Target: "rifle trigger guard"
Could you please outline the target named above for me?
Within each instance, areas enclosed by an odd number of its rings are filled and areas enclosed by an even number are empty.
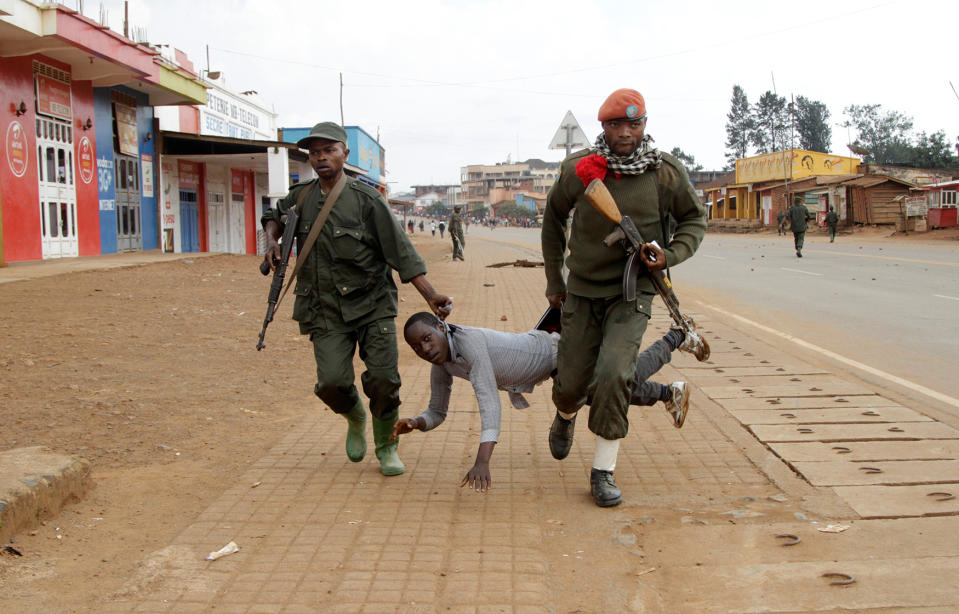
[[[636,299],[636,284],[639,271],[642,264],[638,250],[632,250],[629,254],[624,270],[623,279],[623,294],[624,300],[628,302]]]

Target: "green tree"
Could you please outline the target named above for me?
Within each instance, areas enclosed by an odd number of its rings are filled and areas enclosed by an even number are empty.
[[[913,155],[910,134],[913,127],[913,119],[896,111],[884,111],[879,103],[871,105],[849,105],[842,112],[849,118],[841,125],[855,128],[857,137],[853,145],[869,152],[863,155],[866,163],[909,163]]]
[[[700,171],[704,168],[702,164],[697,164],[693,155],[687,154],[679,147],[674,147],[670,152],[670,154],[680,160],[686,167],[688,171]]]
[[[790,108],[785,98],[778,95],[771,91],[767,91],[762,95],[757,103],[752,106],[752,124],[749,134],[749,141],[756,149],[758,153],[765,154],[790,148]]]
[[[930,134],[923,131],[917,136],[915,144],[912,149],[912,158],[911,163],[915,166],[921,168],[948,168],[957,166],[957,158],[953,152],[952,145],[948,142],[945,131],[941,130]]]
[[[468,215],[477,219],[484,219],[488,216],[489,210],[487,206],[483,206],[473,208],[468,211]]]
[[[831,146],[831,140],[830,113],[825,104],[819,101],[811,100],[803,96],[797,96],[795,103],[794,113],[796,131],[798,135],[798,147],[806,150],[829,153]]]
[[[435,201],[424,209],[426,217],[439,218],[449,217],[450,209],[440,201]]]
[[[536,211],[533,211],[527,208],[518,206],[514,204],[509,204],[501,206],[497,209],[496,214],[499,217],[522,219],[535,219],[537,215]]]
[[[734,85],[726,126],[727,139],[725,145],[727,150],[726,154],[727,170],[734,168],[736,160],[747,156],[749,142],[749,135],[753,127],[753,120],[747,96],[739,85]]]

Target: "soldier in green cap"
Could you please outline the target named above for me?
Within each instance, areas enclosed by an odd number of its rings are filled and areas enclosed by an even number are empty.
[[[794,237],[794,245],[797,257],[802,258],[802,250],[804,243],[804,236],[807,230],[807,223],[808,209],[803,203],[803,196],[796,196],[793,205],[788,208],[786,212],[786,216],[789,221],[791,230]]]
[[[400,406],[397,339],[394,320],[397,314],[397,291],[391,271],[396,270],[402,282],[413,284],[437,315],[444,319],[453,305],[450,298],[437,292],[426,278],[426,267],[392,213],[385,198],[373,188],[344,174],[343,168],[349,153],[345,129],[331,121],[317,124],[297,145],[309,151],[309,160],[318,178],[294,185],[287,196],[260,218],[266,235],[266,260],[272,269],[281,252],[277,241],[284,229],[283,215],[294,206],[300,211],[296,234],[298,258],[304,259],[294,289],[293,319],[298,321],[301,334],[309,336],[314,348],[317,376],[314,393],[336,413],[344,416],[348,423],[345,452],[351,461],[360,462],[366,453],[366,411],[355,384],[353,357],[357,347],[367,369],[361,376],[362,389],[370,401],[376,455],[383,475],[399,475],[406,469],[397,454],[397,442],[390,439]],[[335,199],[325,222],[317,220],[332,191]],[[304,248],[314,223],[323,224],[311,248]]]

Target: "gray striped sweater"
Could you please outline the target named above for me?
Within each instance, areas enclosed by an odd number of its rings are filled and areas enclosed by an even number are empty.
[[[520,410],[529,406],[520,393],[533,391],[534,386],[549,378],[555,369],[559,334],[536,330],[523,333],[510,333],[481,328],[456,325],[447,335],[450,346],[451,360],[443,365],[433,365],[431,373],[431,396],[428,408],[417,417],[424,419],[425,430],[430,430],[440,425],[447,416],[454,376],[471,381],[478,402],[482,428],[481,442],[498,440],[501,418],[501,406],[498,390],[507,391],[514,407]]]

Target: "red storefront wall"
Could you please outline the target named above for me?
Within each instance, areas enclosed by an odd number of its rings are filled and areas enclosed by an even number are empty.
[[[4,260],[8,262],[38,260],[42,259],[42,246],[37,159],[36,122],[36,97],[34,85],[33,59],[68,72],[71,67],[42,56],[27,56],[15,58],[0,58],[0,90],[5,94],[0,109],[0,133],[3,145],[3,153],[0,162],[0,204],[2,211]],[[100,253],[98,188],[96,174],[88,185],[81,178],[77,162],[79,158],[78,146],[82,137],[86,136],[96,151],[95,129],[83,130],[82,125],[88,118],[93,119],[93,90],[90,81],[71,81],[74,154],[74,173],[76,185],[77,213],[77,230],[79,255],[92,255]],[[26,166],[21,176],[14,172],[14,166],[11,162],[11,126],[15,121],[21,126],[27,147]],[[15,110],[23,100],[28,111],[18,117]]]

